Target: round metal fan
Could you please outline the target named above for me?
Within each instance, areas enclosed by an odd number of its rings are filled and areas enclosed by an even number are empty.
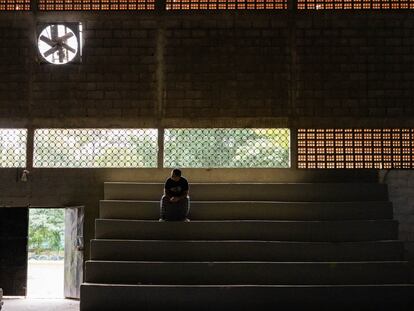
[[[77,56],[78,50],[79,45],[77,35],[76,37],[75,32],[66,25],[56,24],[52,25],[47,25],[41,32],[38,39],[38,45],[39,51],[43,58],[48,62],[54,64],[65,64],[71,61]]]

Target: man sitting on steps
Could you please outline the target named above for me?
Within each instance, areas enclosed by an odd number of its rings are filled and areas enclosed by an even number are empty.
[[[164,194],[161,200],[160,217],[160,221],[190,221],[187,217],[189,210],[189,195],[188,197],[189,186],[187,180],[181,176],[181,170],[177,169],[173,169],[171,173],[171,177],[166,180],[164,187]]]

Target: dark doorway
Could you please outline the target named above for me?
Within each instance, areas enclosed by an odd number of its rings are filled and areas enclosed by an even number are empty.
[[[27,207],[23,208],[15,208],[0,208],[0,288],[3,288],[3,296],[26,296],[27,263],[28,229],[29,210]]]

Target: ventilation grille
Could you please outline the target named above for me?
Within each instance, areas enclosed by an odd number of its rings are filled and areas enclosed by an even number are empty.
[[[414,9],[414,1],[410,0],[359,0],[323,0],[325,1],[317,0],[297,0],[297,8],[300,9],[322,10],[331,9],[358,9],[356,10],[365,9]]]
[[[255,168],[259,167],[270,168],[285,168],[290,167],[290,133],[289,129],[232,129],[217,128],[213,129],[165,129],[164,152],[164,167],[210,168]]]
[[[408,169],[413,168],[414,136],[414,129],[298,129],[298,168],[339,169]]]
[[[39,0],[38,3],[39,10],[54,11],[73,11],[88,10],[105,11],[109,10],[122,11],[149,10],[154,10],[155,6],[155,0]]]
[[[266,10],[283,9],[287,9],[287,0],[166,0],[166,9],[169,10]]]
[[[157,167],[158,141],[158,133],[156,129],[40,129],[35,131],[34,150],[34,167],[42,167],[89,168],[112,167]]]
[[[30,6],[31,1],[29,0],[0,0],[0,11],[27,11],[31,10],[31,4]]]
[[[22,168],[26,166],[26,153],[27,133],[27,129],[0,129],[0,167],[3,168],[21,167]]]

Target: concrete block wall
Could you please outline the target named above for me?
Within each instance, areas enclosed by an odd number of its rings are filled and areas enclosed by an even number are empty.
[[[277,14],[272,18],[253,18],[246,13],[241,16],[209,15],[199,16],[186,19],[174,17],[166,22],[164,55],[165,65],[165,86],[166,92],[164,116],[176,118],[189,117],[193,118],[204,117],[286,117],[290,115],[289,102],[289,86],[290,82],[289,71],[290,64],[289,51],[289,31],[288,20],[284,14]]]
[[[319,13],[313,14],[305,14],[296,20],[295,50],[297,51],[297,61],[295,67],[297,72],[296,95],[294,102],[296,115],[318,118],[325,117],[360,119],[404,118],[413,116],[413,105],[414,99],[410,90],[414,84],[413,67],[414,56],[412,52],[414,44],[413,33],[413,21],[405,14],[390,14],[386,16],[380,14],[361,12],[353,14],[343,14],[334,12],[331,16]],[[316,127],[318,122],[310,122]]]
[[[414,17],[410,11],[363,11],[359,12],[307,11],[247,12],[228,12],[20,12],[0,13],[0,127],[151,127],[366,127],[413,127],[414,70]],[[31,171],[28,183],[19,182],[19,169],[0,169],[1,206],[38,205],[86,205],[86,243],[93,235],[93,221],[98,213],[98,202],[102,197],[103,180],[162,181],[169,171],[164,169],[105,170],[35,169]],[[82,62],[56,66],[42,63],[36,49],[36,28],[44,22],[82,22],[84,42]],[[200,181],[278,181],[306,180],[302,173],[293,168],[284,173],[280,170],[191,170],[190,178]],[[402,218],[401,237],[411,239],[405,232],[410,225]]]
[[[399,235],[401,239],[406,241],[406,253],[408,258],[414,258],[414,172],[407,170],[401,170],[399,171],[395,171],[381,172],[380,177],[381,180],[388,185],[390,199],[393,203],[394,209],[394,218],[399,221]]]
[[[33,126],[157,126],[177,126],[177,121],[184,126],[197,126],[210,123],[211,119],[228,127],[228,119],[234,126],[261,125],[301,127],[320,126],[412,126],[414,82],[413,67],[413,49],[414,17],[407,11],[393,12],[278,11],[274,12],[132,12],[88,12],[1,13],[0,30],[1,81],[0,94],[0,120],[3,127],[21,122]],[[44,22],[82,22],[84,39],[82,62],[57,66],[42,63],[36,49],[36,29]]]
[[[27,110],[29,106],[30,88],[29,90],[30,80],[30,64],[33,53],[33,49],[28,34],[31,28],[29,23],[25,22],[26,17],[22,23],[8,15],[1,15],[0,20],[0,58],[1,62],[0,69],[0,116],[3,118],[18,117],[18,118],[27,117]]]

